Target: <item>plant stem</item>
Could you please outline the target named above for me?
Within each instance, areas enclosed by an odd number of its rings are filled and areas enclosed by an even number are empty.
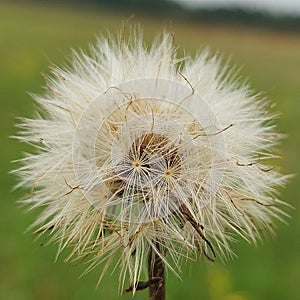
[[[149,300],[165,300],[165,285],[164,270],[164,266],[163,262],[156,252],[153,249],[149,251],[148,264],[148,272],[149,280],[154,279],[154,278],[159,279],[158,284],[152,285],[149,286]]]

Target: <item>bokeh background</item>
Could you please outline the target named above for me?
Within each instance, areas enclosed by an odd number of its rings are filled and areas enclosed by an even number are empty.
[[[29,148],[8,137],[17,133],[14,125],[16,116],[33,116],[34,106],[28,92],[41,93],[45,84],[42,73],[49,73],[48,66],[53,63],[60,66],[70,54],[70,48],[87,48],[88,43],[93,42],[97,35],[107,31],[118,32],[122,27],[123,22],[135,14],[130,23],[140,23],[144,29],[145,39],[149,42],[156,33],[165,29],[174,32],[176,46],[192,54],[203,45],[209,46],[213,51],[219,51],[231,58],[231,64],[242,66],[241,74],[247,76],[254,89],[263,91],[277,105],[270,107],[270,111],[278,111],[282,114],[278,122],[279,131],[288,134],[281,144],[282,158],[280,165],[284,173],[298,174],[300,169],[300,20],[296,14],[292,16],[282,15],[277,11],[275,15],[239,9],[196,9],[195,5],[189,6],[190,10],[170,2],[158,1],[105,1],[101,4],[79,1],[0,1],[0,164],[1,168],[0,199],[0,299],[11,300],[114,299],[133,299],[130,294],[118,294],[117,272],[106,276],[99,288],[95,287],[100,271],[96,269],[79,279],[88,264],[64,263],[64,252],[55,263],[57,245],[44,245],[45,240],[36,238],[25,230],[35,218],[37,212],[24,213],[24,209],[19,207],[15,202],[26,192],[21,190],[11,192],[18,179],[8,173],[14,166],[11,161],[20,157]],[[278,224],[276,238],[265,238],[264,243],[255,247],[241,241],[233,245],[237,258],[224,264],[219,261],[211,264],[205,261],[193,262],[183,267],[182,282],[171,273],[167,274],[167,299],[252,300],[295,300],[300,299],[300,215],[299,194],[300,178],[297,174],[282,193],[282,198],[295,207],[289,211],[291,219],[287,220],[288,225]],[[136,299],[147,299],[147,291],[136,293]]]

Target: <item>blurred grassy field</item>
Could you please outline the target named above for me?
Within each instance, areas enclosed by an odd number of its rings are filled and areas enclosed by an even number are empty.
[[[7,174],[12,167],[10,161],[19,157],[26,147],[7,137],[15,133],[14,124],[16,116],[32,115],[33,104],[27,91],[40,93],[44,82],[41,72],[48,72],[47,66],[52,62],[59,65],[70,52],[70,47],[84,47],[95,38],[96,34],[103,33],[108,29],[115,31],[121,28],[123,21],[131,15],[92,9],[69,9],[62,7],[49,7],[1,2],[0,7],[0,143],[1,175],[0,190],[1,207],[0,214],[0,299],[14,300],[111,299],[131,299],[130,295],[118,295],[117,274],[105,278],[97,291],[95,287],[98,276],[97,269],[78,280],[86,265],[64,264],[63,257],[55,264],[56,245],[40,246],[43,241],[34,241],[34,237],[23,233],[35,217],[34,213],[26,214],[16,205],[16,201],[21,195],[23,191],[11,192],[12,187],[16,182],[16,178]],[[219,262],[212,264],[205,262],[190,263],[183,271],[182,282],[169,273],[167,280],[168,299],[249,300],[284,299],[295,300],[300,298],[300,240],[299,195],[300,177],[296,176],[283,193],[283,198],[297,208],[290,211],[292,218],[287,226],[279,223],[277,238],[267,240],[257,248],[241,242],[234,245],[238,258],[223,265]],[[175,34],[175,44],[193,53],[202,45],[208,45],[214,50],[221,50],[225,55],[232,56],[232,64],[243,65],[242,74],[247,74],[253,87],[258,90],[263,90],[277,105],[273,110],[282,112],[282,116],[278,122],[280,131],[289,134],[282,144],[283,159],[282,167],[285,172],[296,173],[300,171],[300,34],[241,28],[237,26],[190,25],[173,22],[171,29]],[[155,33],[170,27],[168,21],[136,16],[132,22],[140,22],[144,28],[147,40],[151,39]],[[139,292],[135,299],[147,299],[146,292]]]

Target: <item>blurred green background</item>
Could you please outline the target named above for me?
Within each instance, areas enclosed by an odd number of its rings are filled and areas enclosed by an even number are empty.
[[[121,28],[123,21],[129,18],[131,14],[127,11],[122,13],[115,10],[74,7],[17,2],[0,2],[0,157],[1,161],[0,204],[0,299],[11,300],[52,299],[132,299],[130,294],[118,295],[118,274],[107,275],[97,290],[95,286],[99,275],[98,269],[79,279],[87,264],[64,263],[63,254],[55,264],[56,245],[41,246],[44,240],[37,240],[29,233],[24,233],[36,216],[36,212],[27,214],[15,203],[25,191],[12,192],[12,188],[16,182],[16,177],[7,174],[13,167],[11,161],[20,157],[26,147],[7,137],[16,133],[14,126],[16,116],[31,116],[34,108],[31,98],[27,92],[40,93],[45,82],[41,73],[49,73],[48,66],[52,62],[60,66],[70,53],[70,48],[87,47],[88,43],[93,42],[97,34],[110,30],[117,33]],[[219,50],[227,56],[232,56],[231,64],[243,65],[241,73],[247,76],[254,89],[263,91],[277,104],[273,111],[280,111],[282,115],[278,122],[279,131],[288,134],[281,147],[283,155],[281,166],[285,173],[297,173],[300,169],[299,151],[300,147],[300,33],[255,27],[207,23],[191,23],[180,21],[169,22],[170,17],[158,18],[137,13],[131,23],[140,23],[144,29],[146,40],[150,41],[156,33],[166,29],[175,33],[175,44],[193,54],[201,45],[208,45],[213,50]],[[182,282],[169,272],[167,276],[167,299],[252,300],[281,299],[300,300],[300,240],[299,195],[300,177],[296,176],[282,193],[282,198],[297,208],[290,211],[291,217],[287,224],[278,224],[276,239],[266,238],[263,244],[256,248],[242,241],[232,246],[239,257],[223,265],[219,260],[214,264],[203,261],[190,263],[183,268]],[[136,293],[136,299],[147,299],[147,291]]]

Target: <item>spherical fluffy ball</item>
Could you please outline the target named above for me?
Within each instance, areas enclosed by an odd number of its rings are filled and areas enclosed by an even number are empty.
[[[279,135],[274,132],[273,117],[266,112],[266,100],[255,94],[246,86],[231,79],[232,72],[226,66],[222,68],[219,57],[204,49],[194,57],[178,58],[171,35],[163,34],[154,41],[150,47],[145,46],[141,32],[132,32],[129,40],[100,37],[88,55],[83,52],[73,54],[70,66],[63,69],[54,66],[52,76],[47,79],[47,87],[44,95],[35,97],[41,112],[33,119],[22,119],[18,139],[34,145],[35,150],[22,159],[22,167],[16,171],[21,177],[20,186],[31,188],[31,194],[23,201],[33,208],[43,207],[42,213],[34,224],[38,233],[50,232],[53,240],[58,241],[60,251],[70,245],[73,250],[70,257],[92,257],[92,267],[104,262],[102,275],[109,267],[121,267],[119,282],[123,283],[128,273],[130,282],[138,282],[150,249],[154,251],[170,269],[179,272],[182,258],[193,258],[199,253],[213,261],[217,255],[224,257],[231,255],[230,242],[237,234],[254,244],[264,232],[272,232],[272,220],[281,218],[283,214],[280,208],[282,202],[276,198],[276,187],[283,185],[286,178],[264,163],[274,157],[272,149],[279,139]]]

